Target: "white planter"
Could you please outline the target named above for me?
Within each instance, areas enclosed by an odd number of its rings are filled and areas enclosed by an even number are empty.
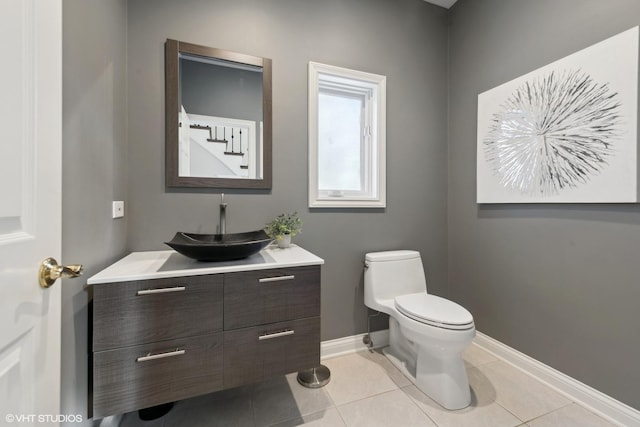
[[[289,234],[284,234],[286,235],[279,236],[277,239],[278,246],[281,248],[287,248],[290,246],[291,242],[291,235]]]

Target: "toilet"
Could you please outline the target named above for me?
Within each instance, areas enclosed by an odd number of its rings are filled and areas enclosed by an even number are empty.
[[[387,358],[407,376],[423,392],[445,408],[452,410],[465,408],[470,404],[471,398],[467,375],[461,352],[472,342],[475,335],[475,326],[471,313],[461,306],[444,298],[428,294],[422,261],[419,252],[407,250],[368,253],[365,257],[364,290],[364,302],[367,307],[389,315],[389,346],[382,350]]]

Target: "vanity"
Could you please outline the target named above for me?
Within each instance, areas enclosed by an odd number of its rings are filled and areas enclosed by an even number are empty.
[[[312,368],[320,365],[320,280],[322,259],[295,245],[284,250],[272,245],[250,257],[241,260],[218,262],[198,262],[172,251],[134,252],[90,278],[86,282],[93,287],[92,349],[93,417],[98,418],[137,410],[229,388],[261,381],[270,377]]]

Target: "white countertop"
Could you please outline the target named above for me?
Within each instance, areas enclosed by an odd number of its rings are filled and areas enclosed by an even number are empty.
[[[271,244],[260,252],[247,258],[239,260],[218,262],[202,262],[191,259],[172,250],[160,251],[133,252],[100,272],[89,278],[86,284],[93,285],[108,283],[162,278],[177,277],[245,271],[324,264],[324,260],[294,244],[285,249],[278,248],[276,244]]]

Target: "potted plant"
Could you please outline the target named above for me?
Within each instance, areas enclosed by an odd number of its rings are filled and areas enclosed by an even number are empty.
[[[289,214],[280,214],[272,221],[266,224],[265,231],[271,237],[276,239],[279,247],[284,248],[289,247],[291,240],[291,238],[300,232],[303,222],[298,216],[297,211]]]

